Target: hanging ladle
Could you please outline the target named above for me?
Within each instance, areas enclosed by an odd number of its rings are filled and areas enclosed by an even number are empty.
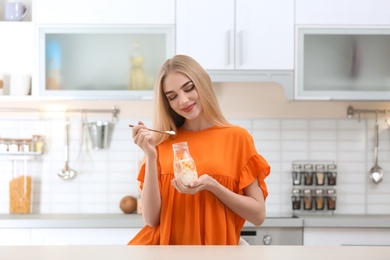
[[[69,126],[69,122],[67,122],[65,128],[66,126],[65,132],[66,130],[65,145],[65,167],[61,170],[58,172],[58,176],[62,179],[65,180],[69,180],[75,177],[76,173],[76,171],[75,171],[69,167]]]
[[[379,131],[377,115],[378,112],[376,112],[375,134],[375,145],[374,149],[375,163],[373,167],[371,168],[369,176],[373,183],[377,184],[382,181],[383,175],[383,170],[378,164],[378,156],[379,136]]]

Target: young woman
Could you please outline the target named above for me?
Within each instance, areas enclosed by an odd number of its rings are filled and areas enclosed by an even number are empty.
[[[141,196],[143,217],[146,225],[128,244],[137,245],[238,245],[240,238],[240,232],[246,220],[257,226],[261,225],[265,218],[265,199],[268,194],[264,180],[270,172],[270,167],[264,158],[257,153],[252,137],[245,129],[231,124],[225,119],[219,107],[210,77],[202,67],[192,58],[184,55],[176,55],[164,63],[156,80],[154,102],[155,106],[153,128],[161,131],[172,130],[176,132],[175,137],[148,131],[142,122],[131,129],[134,142],[145,152],[145,161],[139,172],[138,179],[141,183],[142,192]],[[174,158],[172,144],[187,141],[192,158],[195,162],[199,178],[189,185],[184,185],[179,179],[175,179],[173,163]]]

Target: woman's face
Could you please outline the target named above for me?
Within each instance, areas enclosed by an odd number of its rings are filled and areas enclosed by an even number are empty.
[[[163,91],[167,98],[172,109],[178,114],[189,120],[195,119],[201,114],[202,110],[200,103],[198,103],[199,97],[196,87],[190,79],[186,76],[180,73],[174,72],[167,75],[163,81]]]

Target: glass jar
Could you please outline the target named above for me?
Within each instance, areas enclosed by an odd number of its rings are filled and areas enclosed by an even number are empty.
[[[303,177],[304,179],[304,185],[311,186],[309,185],[313,185],[313,166],[311,164],[308,164],[304,165]]]
[[[9,212],[19,214],[26,214],[31,213],[32,205],[32,177],[27,172],[27,160],[18,161],[20,160],[13,160],[13,172],[12,177],[9,183]]]
[[[334,186],[336,185],[337,173],[336,168],[337,168],[335,164],[332,164],[327,166],[327,170],[326,174],[327,178],[327,184],[330,186]]]
[[[324,210],[325,205],[324,200],[324,190],[320,189],[316,189],[315,192],[315,209],[318,210]]]
[[[2,139],[4,138],[0,139],[0,153],[6,153],[8,150],[8,140],[6,139]]]
[[[301,172],[300,174],[301,169],[301,165],[299,164],[293,164],[292,179],[293,185],[301,185]]]
[[[293,189],[292,192],[292,209],[295,210],[299,210],[301,209],[302,195],[302,190],[298,189]]]
[[[172,145],[174,153],[174,174],[175,178],[178,178],[183,184],[188,186],[191,183],[195,181],[198,177],[196,166],[194,161],[190,154],[189,149],[187,142],[182,142],[180,143],[176,143]]]
[[[335,210],[336,208],[336,190],[334,189],[328,189],[327,192],[327,209],[330,210]]]
[[[306,189],[304,190],[303,191],[303,200],[304,210],[312,210],[313,206],[313,201],[312,190],[310,189]]]
[[[19,140],[13,139],[9,141],[8,147],[8,151],[11,153],[15,153],[19,152],[19,148],[18,141]]]
[[[325,183],[325,165],[321,165],[323,164],[320,165],[316,165],[315,177],[316,181],[316,185],[319,186],[323,186]]]
[[[44,137],[41,135],[33,135],[32,138],[32,151],[38,153],[43,153],[44,149]]]

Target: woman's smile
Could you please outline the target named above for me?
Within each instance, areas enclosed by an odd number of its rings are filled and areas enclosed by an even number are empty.
[[[190,105],[180,109],[182,110],[180,111],[186,112],[184,113],[188,113],[191,112],[194,107],[195,107],[196,103],[194,103]]]

